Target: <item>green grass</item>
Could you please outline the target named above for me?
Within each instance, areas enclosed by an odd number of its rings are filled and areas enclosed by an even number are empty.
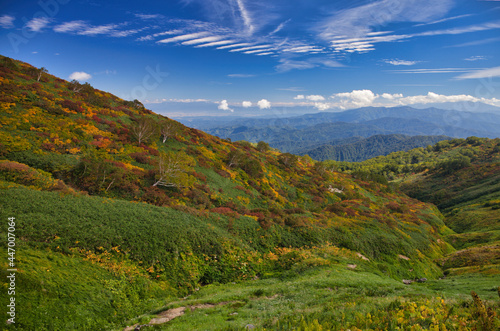
[[[36,250],[18,242],[16,249],[16,260],[18,271],[16,275],[16,295],[17,311],[16,323],[9,328],[21,330],[93,330],[116,327],[125,321],[129,317],[154,308],[160,305],[173,297],[174,291],[163,286],[158,282],[151,281],[148,276],[137,272],[111,271],[78,255],[66,255],[46,249],[42,250]],[[6,280],[7,272],[6,262],[0,271],[1,278]],[[7,305],[6,289],[2,287],[2,306]],[[3,256],[7,256],[6,250],[2,248],[0,252]]]
[[[309,270],[298,276],[284,279],[268,279],[221,285],[206,286],[184,300],[177,301],[163,308],[168,309],[176,307],[195,307],[201,304],[212,304],[207,308],[187,309],[185,314],[163,325],[154,326],[156,330],[243,330],[248,323],[258,328],[291,330],[296,328],[285,328],[284,325],[299,326],[301,319],[309,321],[318,320],[325,325],[333,325],[335,329],[345,330],[351,326],[363,326],[361,317],[370,313],[373,317],[387,315],[389,311],[395,312],[399,306],[415,302],[418,306],[432,307],[436,310],[434,317],[439,316],[436,307],[448,310],[453,306],[458,316],[469,316],[465,307],[472,306],[471,291],[476,291],[481,298],[496,308],[500,308],[500,303],[496,290],[500,283],[498,277],[483,275],[471,275],[451,277],[446,279],[405,285],[398,281],[371,273],[351,270],[344,265],[337,265],[332,267]],[[436,298],[443,298],[443,303]]]

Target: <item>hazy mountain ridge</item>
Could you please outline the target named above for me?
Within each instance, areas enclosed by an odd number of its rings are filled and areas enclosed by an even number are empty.
[[[447,136],[457,138],[465,138],[471,136],[487,137],[492,138],[500,136],[500,115],[489,113],[476,113],[433,108],[417,109],[405,106],[389,108],[381,107],[368,107],[340,112],[325,112],[288,118],[248,119],[237,120],[220,127],[212,127],[206,126],[206,131],[219,137],[256,142],[261,140],[282,151],[298,154],[310,154],[318,155],[318,151],[311,151],[318,148],[332,150],[331,154],[322,152],[321,160],[329,155],[333,158],[337,157],[334,152],[334,146],[343,144],[342,139],[359,137],[366,138],[376,135],[385,135],[400,134],[412,136]],[[366,156],[352,155],[350,159],[357,160],[365,160]],[[382,149],[376,155],[368,154],[371,156],[384,155],[388,153]],[[399,149],[393,144],[392,152]],[[414,147],[426,147],[422,144]],[[399,150],[406,149],[402,145]],[[433,142],[439,141],[433,138]]]

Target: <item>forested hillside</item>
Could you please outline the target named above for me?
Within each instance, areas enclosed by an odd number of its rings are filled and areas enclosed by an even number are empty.
[[[387,156],[374,158],[360,163],[327,162],[327,166],[335,167],[346,172],[374,178],[385,177],[399,186],[402,191],[417,199],[435,204],[446,217],[446,224],[456,232],[447,239],[456,249],[465,249],[448,258],[445,266],[451,268],[464,268],[488,265],[499,265],[500,259],[500,139],[491,139],[470,137],[466,139],[456,139],[449,141],[442,141],[426,148],[419,148],[406,152],[393,153]]]
[[[35,330],[100,329],[119,328],[136,316],[159,309],[205,285],[257,279],[296,277],[307,271],[330,267],[360,271],[400,283],[402,279],[437,278],[443,274],[437,260],[454,249],[444,239],[455,233],[444,225],[442,216],[435,207],[404,195],[383,182],[370,181],[337,171],[312,159],[271,150],[268,144],[233,143],[184,126],[177,122],[149,111],[138,101],[126,101],[77,81],[68,82],[28,64],[2,57],[0,61],[0,204],[1,219],[15,218],[18,273],[18,316],[14,328]],[[1,236],[0,251],[7,257],[7,237]],[[271,316],[259,325],[277,323]],[[0,271],[5,284],[7,267]],[[8,222],[2,222],[2,232],[6,232]]]
[[[298,154],[308,155],[312,158],[319,161],[330,160],[354,162],[358,162],[382,155],[386,155],[394,152],[403,151],[434,144],[440,141],[453,138],[445,136],[409,136],[392,134],[394,135],[375,135],[368,138],[350,139],[356,141],[347,143],[335,142],[311,149],[305,149]]]

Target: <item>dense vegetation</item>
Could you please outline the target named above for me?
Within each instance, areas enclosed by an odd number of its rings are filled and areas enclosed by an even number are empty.
[[[366,176],[383,181],[387,179],[398,185],[402,191],[422,201],[431,202],[437,206],[446,218],[446,224],[456,232],[447,238],[450,243],[460,251],[450,255],[444,263],[445,268],[468,268],[476,271],[478,266],[491,265],[499,265],[500,259],[500,139],[470,137],[466,139],[456,139],[449,141],[442,141],[426,148],[419,148],[406,152],[393,153],[387,156],[374,158],[360,163],[326,162],[324,166],[331,167],[360,176]]]
[[[384,155],[399,151],[405,151],[416,148],[431,145],[443,140],[452,139],[445,136],[409,136],[393,134],[391,135],[375,135],[368,138],[361,138],[357,139],[353,142],[345,143],[329,144],[302,151],[298,154],[308,155],[312,158],[320,161],[329,160],[357,162],[369,159],[377,156]]]
[[[19,314],[13,327],[20,329],[102,329],[117,328],[133,317],[169,304],[176,298],[195,292],[202,285],[236,282],[252,279],[294,279],[307,272],[348,266],[393,284],[403,279],[436,278],[442,275],[438,260],[454,249],[444,240],[455,233],[444,225],[442,215],[435,207],[404,195],[382,180],[374,181],[333,170],[329,164],[270,149],[269,144],[232,143],[190,128],[145,109],[140,102],[123,100],[85,84],[65,81],[27,64],[2,57],[0,61],[0,191],[0,218],[16,217],[17,245]],[[1,236],[0,250],[6,257],[7,237]],[[1,222],[2,233],[6,232],[7,222]],[[5,282],[5,267],[0,272]]]

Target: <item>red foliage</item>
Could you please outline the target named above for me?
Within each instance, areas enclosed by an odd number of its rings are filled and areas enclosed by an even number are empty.
[[[41,146],[41,148],[47,151],[55,151],[56,149],[56,145],[52,143],[42,143]]]
[[[166,206],[170,205],[172,201],[165,193],[165,192],[157,187],[148,186],[148,187],[143,188],[144,193],[141,198],[141,202],[142,201],[159,206]]]
[[[195,171],[193,171],[192,175],[196,178],[205,183],[207,182],[207,180],[206,176],[201,173],[199,173]]]
[[[323,203],[324,201],[324,199],[319,196],[315,196],[311,199],[316,203]]]
[[[149,157],[147,153],[135,152],[136,153],[131,153],[128,155],[136,161],[136,162],[144,164],[151,164],[152,162],[151,158]]]
[[[230,174],[227,172],[223,170],[217,170],[216,173],[225,178],[230,178]]]
[[[333,203],[327,207],[327,210],[336,214],[339,215],[339,216],[344,214],[345,213],[345,209],[341,204],[337,203]]]
[[[82,108],[82,104],[80,101],[74,102],[68,99],[66,99],[60,102],[60,104],[61,106],[70,110],[75,111],[80,113],[84,112],[84,109]]]
[[[397,203],[398,202],[391,201],[386,204],[386,207],[392,211],[396,212],[403,213],[405,208]]]
[[[144,144],[141,144],[140,147],[144,149],[151,155],[155,156],[159,156],[159,154],[158,150],[155,149]]]
[[[103,123],[103,120],[99,117],[97,115],[93,115],[92,118],[95,122],[99,123]]]
[[[36,91],[41,91],[42,87],[42,83],[41,85],[39,82],[35,82],[27,86],[28,88],[28,89]]]
[[[224,215],[231,217],[238,217],[239,215],[238,213],[230,208],[224,207],[219,207],[209,210],[213,213],[216,213]]]
[[[103,137],[99,135],[95,135],[97,136],[94,136],[94,141],[90,142],[90,144],[98,148],[105,148],[109,146],[111,141],[106,137]]]
[[[127,169],[124,163],[117,161],[111,161],[111,163],[115,166],[123,169]]]

